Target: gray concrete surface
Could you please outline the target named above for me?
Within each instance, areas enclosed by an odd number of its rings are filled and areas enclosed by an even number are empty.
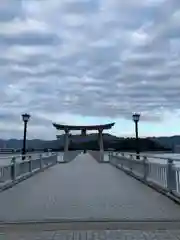
[[[93,158],[99,162],[100,155],[98,151],[94,151],[90,150],[88,152]],[[103,163],[105,163],[109,162],[109,153],[105,151],[104,152],[104,156]]]
[[[180,231],[150,231],[128,230],[116,230],[114,231],[110,230],[107,230],[103,231],[67,231],[47,232],[15,233],[0,233],[0,239],[3,240],[21,240],[19,239],[26,240],[179,240],[180,238]]]
[[[79,156],[73,161],[66,164],[59,164],[21,183],[6,191],[0,193],[0,221],[39,221],[44,220],[48,221],[68,219],[75,220],[79,219],[84,220],[96,220],[100,219],[115,220],[180,220],[180,207],[166,197],[142,184],[136,180],[130,177],[123,172],[108,164],[103,164],[99,163],[88,154]]]

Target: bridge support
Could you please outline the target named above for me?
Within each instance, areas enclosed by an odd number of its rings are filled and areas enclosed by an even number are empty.
[[[103,130],[101,129],[99,129],[99,145],[100,149],[99,156],[99,161],[102,162],[104,161],[104,152],[103,137]]]

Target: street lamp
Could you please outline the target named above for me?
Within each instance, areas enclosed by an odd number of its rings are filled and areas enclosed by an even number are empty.
[[[24,123],[24,132],[23,143],[22,156],[22,160],[25,160],[26,148],[26,138],[27,128],[27,124],[30,118],[30,115],[26,113],[24,114],[22,114],[22,119]]]
[[[138,123],[140,118],[140,114],[136,113],[135,112],[132,116],[133,120],[135,123],[135,127],[136,141],[136,155],[137,153],[136,159],[139,159],[139,144],[138,129]]]

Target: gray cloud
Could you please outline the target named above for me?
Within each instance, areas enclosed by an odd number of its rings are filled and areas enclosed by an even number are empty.
[[[172,112],[176,113],[180,105],[179,99],[180,53],[180,42],[179,27],[180,13],[178,0],[167,0],[147,1],[129,0],[125,1],[115,0],[88,0],[84,1],[78,0],[71,1],[45,0],[41,1],[35,0],[28,1],[20,0],[15,5],[13,0],[4,1],[0,9],[0,48],[1,52],[0,63],[0,126],[3,136],[8,137],[13,127],[17,125],[17,130],[11,132],[16,136],[20,136],[21,124],[19,117],[22,112],[28,111],[32,113],[31,128],[31,138],[39,134],[40,137],[52,137],[55,133],[53,129],[51,134],[47,133],[52,121],[70,122],[70,115],[76,114],[86,116],[129,119],[132,112],[137,111],[142,112],[144,121],[161,121],[163,117],[163,112]],[[12,127],[7,127],[6,120],[9,125],[12,121]]]
[[[52,44],[56,45],[57,42],[60,43],[60,41],[56,35],[43,34],[33,33],[25,33],[27,34],[23,34],[16,36],[6,36],[0,35],[0,44],[3,45],[19,45],[23,46],[40,45],[48,45]]]
[[[21,12],[22,2],[21,0],[17,0],[15,3],[15,1],[7,0],[1,0],[0,9],[0,22],[5,22],[13,20],[15,17],[19,16],[23,16],[23,13]]]

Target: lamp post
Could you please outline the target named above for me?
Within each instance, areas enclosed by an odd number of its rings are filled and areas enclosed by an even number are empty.
[[[133,120],[135,124],[135,128],[136,140],[136,155],[137,153],[136,159],[139,159],[139,143],[138,128],[138,123],[140,118],[140,114],[136,113],[132,115]]]
[[[22,160],[25,160],[26,148],[26,138],[27,128],[27,124],[30,118],[30,115],[26,113],[24,114],[22,114],[22,119],[24,123],[24,134],[23,141],[22,156]]]

